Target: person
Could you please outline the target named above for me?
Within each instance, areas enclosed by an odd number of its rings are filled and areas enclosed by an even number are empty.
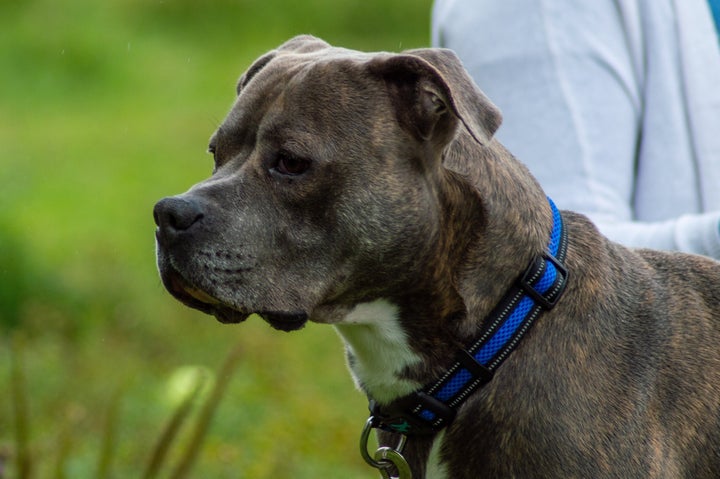
[[[503,112],[503,124],[497,133],[498,139],[530,169],[559,207],[587,214],[607,237],[630,246],[686,251],[720,259],[720,41],[713,17],[711,1],[720,15],[716,0],[445,0],[435,0],[432,15],[432,44],[455,50],[478,85]]]

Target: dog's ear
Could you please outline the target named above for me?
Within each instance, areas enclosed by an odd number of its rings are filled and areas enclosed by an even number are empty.
[[[329,44],[318,38],[308,35],[299,35],[289,40],[281,45],[276,49],[271,51],[257,59],[240,78],[237,84],[236,91],[238,95],[251,79],[261,70],[274,58],[279,54],[284,53],[310,53],[330,47]]]
[[[370,62],[370,70],[384,78],[394,101],[399,121],[423,140],[431,140],[441,144],[447,144],[454,135],[459,122],[465,127],[470,135],[480,144],[487,144],[501,123],[501,114],[495,105],[486,97],[469,76],[458,57],[449,49],[420,49],[405,52],[401,54],[377,57]]]
[[[282,52],[303,53],[310,53],[332,47],[328,43],[318,38],[311,35],[298,35],[283,43],[277,50]]]
[[[276,55],[276,51],[271,51],[257,59],[240,78],[237,83],[236,90],[236,94],[239,95],[243,89],[255,75],[267,65]]]

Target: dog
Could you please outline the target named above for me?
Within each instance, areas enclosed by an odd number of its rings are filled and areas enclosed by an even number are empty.
[[[312,36],[298,36],[261,57],[239,78],[235,104],[208,144],[215,164],[212,176],[183,194],[162,199],[154,207],[158,267],[165,288],[180,301],[227,323],[241,322],[254,312],[280,331],[296,331],[309,321],[333,325],[346,345],[348,365],[359,388],[371,399],[372,415],[364,432],[376,430],[381,447],[375,457],[362,453],[385,477],[444,478],[714,478],[720,476],[720,263],[695,255],[626,248],[604,238],[586,217],[569,211],[558,212],[529,171],[494,138],[502,114],[471,80],[457,57],[447,49],[420,49],[397,53],[365,53],[334,47]],[[523,302],[533,313],[517,312]],[[510,338],[498,338],[503,327]],[[488,342],[501,342],[497,352]]]

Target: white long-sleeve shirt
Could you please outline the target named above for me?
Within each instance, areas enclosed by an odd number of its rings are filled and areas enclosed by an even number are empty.
[[[496,136],[530,168],[559,207],[586,213],[608,237],[628,245],[685,251],[720,258],[720,51],[718,36],[707,0],[436,0],[433,10],[433,44],[455,50],[478,85],[503,112],[504,122]]]

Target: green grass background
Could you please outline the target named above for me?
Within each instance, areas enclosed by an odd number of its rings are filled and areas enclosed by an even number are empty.
[[[20,343],[25,385],[31,478],[140,477],[155,442],[179,401],[172,385],[187,367],[216,371],[230,350],[239,346],[242,355],[201,448],[191,478],[358,478],[378,475],[360,460],[356,443],[366,415],[366,400],[354,388],[344,365],[341,343],[331,328],[313,325],[295,334],[276,333],[258,319],[228,327],[176,303],[164,290],[155,272],[152,205],[163,196],[179,193],[211,173],[211,158],[205,154],[207,139],[232,104],[236,79],[253,59],[297,33],[313,33],[333,43],[356,49],[396,51],[428,45],[430,0],[224,0],[209,2],[186,0],[0,0],[0,393],[7,399],[11,392],[11,341]],[[11,400],[1,400],[0,409],[0,478],[17,478],[16,408]],[[107,475],[98,464],[108,424],[115,430]],[[176,461],[189,433],[186,426],[169,458]]]

